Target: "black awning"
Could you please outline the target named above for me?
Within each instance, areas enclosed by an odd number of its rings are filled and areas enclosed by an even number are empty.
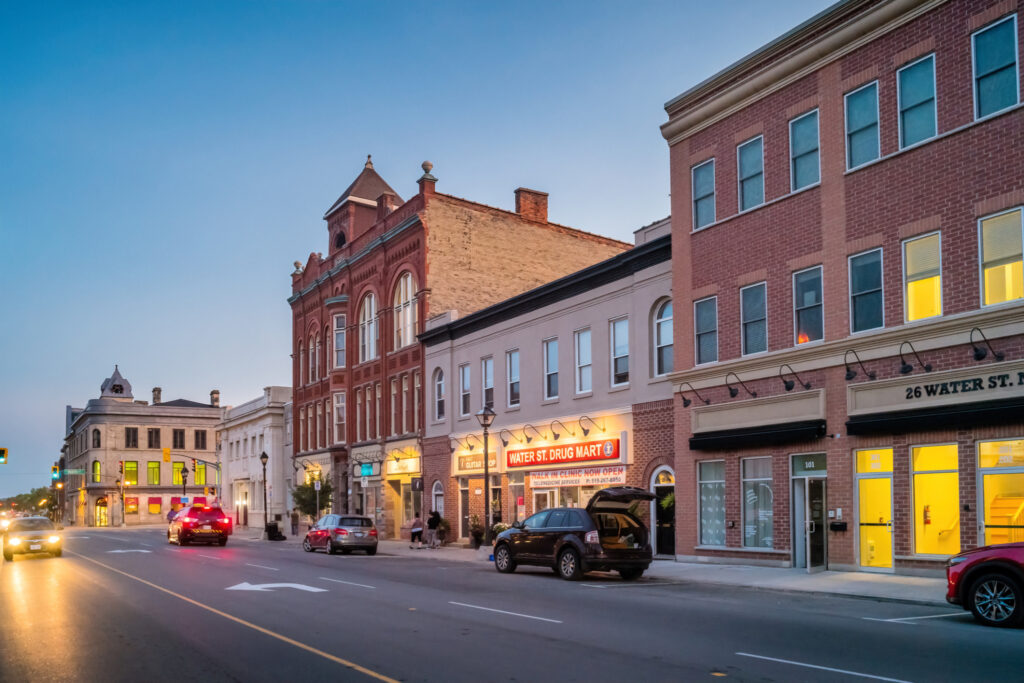
[[[779,444],[813,440],[826,436],[826,420],[810,420],[773,425],[713,431],[695,435],[689,439],[690,450],[719,450]]]
[[[847,433],[851,435],[886,434],[954,428],[965,429],[981,426],[1024,423],[1024,398],[1008,399],[962,404],[905,411],[876,413],[851,417],[846,423]]]

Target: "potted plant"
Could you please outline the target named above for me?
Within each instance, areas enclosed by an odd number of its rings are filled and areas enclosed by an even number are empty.
[[[480,520],[479,515],[474,514],[470,516],[470,534],[472,541],[472,545],[473,549],[478,549],[482,543],[482,539],[484,534],[484,528]]]
[[[503,522],[496,522],[492,527],[492,538],[496,538],[498,534],[510,528],[510,525]]]
[[[451,528],[450,522],[446,518],[441,518],[438,524],[437,533],[437,537],[440,544],[444,544]]]

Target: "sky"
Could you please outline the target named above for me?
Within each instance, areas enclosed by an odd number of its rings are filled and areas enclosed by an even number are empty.
[[[438,191],[511,210],[519,185],[548,192],[550,220],[630,242],[635,229],[669,213],[668,148],[658,128],[666,119],[664,103],[830,5],[829,0],[616,2],[593,0],[490,2],[334,2],[322,1],[42,2],[12,1],[0,4],[0,416],[0,446],[10,449],[9,463],[0,467],[0,498],[46,484],[63,442],[66,406],[85,407],[117,363],[140,400],[161,385],[164,400],[183,398],[205,402],[217,387],[226,406],[258,397],[266,385],[289,385],[291,263],[328,248],[323,215],[372,155],[375,168],[401,196],[412,197],[423,160],[433,161]]]

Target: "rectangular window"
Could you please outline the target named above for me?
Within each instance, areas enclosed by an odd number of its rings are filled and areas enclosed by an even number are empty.
[[[741,300],[742,349],[743,355],[747,355],[767,351],[766,310],[766,283],[763,282],[745,287],[740,290]]]
[[[818,110],[814,110],[790,121],[790,149],[791,191],[796,191],[808,186],[814,185],[820,181],[819,148],[819,133]]]
[[[201,462],[196,464],[194,476],[194,483],[198,486],[203,486],[207,484],[206,471],[206,464]]]
[[[138,497],[129,497],[125,496],[125,510],[126,514],[138,514]]]
[[[711,297],[694,303],[694,321],[696,365],[718,361],[717,316],[717,297]]]
[[[851,329],[854,333],[884,327],[882,279],[882,249],[876,249],[849,258],[851,311]]]
[[[172,485],[182,486],[182,469],[185,463],[181,462],[172,462]]]
[[[357,390],[355,397],[355,418],[356,442],[361,442],[363,439],[362,415],[363,409],[363,394],[362,390]]]
[[[822,268],[819,266],[798,272],[793,274],[794,304],[795,336],[797,345],[823,339]]]
[[[938,316],[942,314],[941,269],[941,241],[939,232],[927,235],[904,242],[905,314],[907,322]]]
[[[611,386],[620,386],[629,383],[629,323],[628,318],[621,318],[610,322],[611,375],[612,379]]]
[[[206,430],[195,430],[194,435],[194,442],[196,450],[206,450],[207,446],[207,434]]]
[[[935,136],[937,131],[935,92],[935,55],[928,55],[900,69],[897,74],[898,93],[900,146],[904,148]]]
[[[700,544],[708,546],[725,546],[725,461],[706,461],[698,463],[699,510],[700,520]]]
[[[125,485],[129,485],[138,486],[138,461],[124,461],[124,481]]]
[[[149,461],[147,464],[147,485],[160,485],[160,479],[161,463],[158,461]]]
[[[434,379],[435,419],[439,421],[445,419],[445,394],[444,373],[439,370],[435,372]]]
[[[375,402],[376,437],[379,438],[382,436],[381,406],[382,396],[382,390],[381,385],[378,381],[375,386],[376,391],[375,394],[376,401]]]
[[[591,334],[589,328],[575,332],[575,378],[577,394],[590,392],[592,388]]]
[[[558,339],[551,339],[543,341],[544,369],[544,399],[553,399],[558,397]]]
[[[471,406],[470,394],[471,390],[471,383],[470,368],[468,364],[459,365],[460,416],[466,416],[470,414]]]
[[[845,95],[847,168],[852,169],[878,158],[880,154],[879,139],[878,82],[873,82]]]
[[[980,223],[982,287],[984,306],[1020,299],[1024,296],[1024,261],[1022,261],[1022,238],[1024,238],[1024,210],[1019,208],[1008,212],[982,219]]]
[[[391,386],[390,407],[390,434],[393,436],[397,434],[398,424],[398,382],[397,378],[392,378],[390,382]]]
[[[916,447],[912,448],[914,511],[914,538],[915,554],[952,555],[960,552],[960,521],[958,451],[956,444]]]
[[[711,159],[697,166],[692,169],[692,182],[694,231],[714,222],[716,214],[715,203],[715,161]]]
[[[481,373],[482,401],[485,406],[489,405],[493,407],[494,401],[494,363],[493,358],[486,358],[481,360]]]
[[[520,402],[520,383],[519,350],[513,350],[506,352],[507,391],[507,406],[512,407],[519,406]]]
[[[773,548],[773,502],[772,479],[772,457],[756,457],[742,460],[742,497],[744,526],[743,527],[744,547]]]
[[[148,448],[161,448],[160,430],[159,428],[147,428],[147,438]]]
[[[984,471],[981,480],[985,544],[1024,542],[1024,439],[1002,441],[978,443],[978,466]]]
[[[346,367],[346,356],[347,348],[346,325],[347,319],[345,315],[334,315],[334,368],[342,368]]]
[[[346,442],[346,417],[347,409],[345,392],[338,392],[334,394],[334,425],[335,443],[341,444]]]
[[[972,35],[973,57],[975,113],[978,119],[1017,104],[1019,96],[1018,88],[1017,21],[1016,15],[1012,15]]]
[[[419,430],[420,401],[421,391],[421,377],[419,372],[415,372],[414,377],[413,404],[413,430],[417,433]]]
[[[373,390],[372,385],[366,388],[365,397],[364,415],[365,417],[365,438],[369,439],[373,438],[372,424],[373,404]]]
[[[185,429],[172,429],[172,447],[176,450],[185,450]]]
[[[409,377],[407,374],[402,376],[401,382],[402,386],[401,413],[401,433],[405,434],[409,432],[408,426],[409,422]]]
[[[125,448],[138,448],[138,428],[132,427],[125,427]]]
[[[148,510],[149,514],[153,515],[157,515],[161,513],[161,503],[159,498],[150,498],[150,502],[148,504]]]
[[[737,150],[739,205],[741,211],[749,209],[762,204],[764,200],[763,149],[763,137],[760,136],[738,146]]]

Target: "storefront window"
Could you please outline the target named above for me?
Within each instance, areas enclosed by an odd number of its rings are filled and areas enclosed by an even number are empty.
[[[501,475],[492,475],[491,480],[491,488],[490,492],[491,498],[491,504],[492,522],[497,523],[502,521],[502,488]]]
[[[773,548],[773,502],[771,457],[759,457],[742,460],[743,511],[744,527],[744,546],[748,547]]]
[[[411,484],[402,484],[401,486],[403,509],[403,515],[402,523],[414,520],[417,514],[422,514],[422,491],[416,490],[412,490]]]
[[[856,450],[856,468],[858,483],[858,506],[859,554],[861,566],[869,568],[891,568],[893,564],[892,519],[892,484],[893,452],[891,448]]]
[[[138,497],[125,497],[125,510],[127,514],[138,514]]]
[[[558,488],[559,496],[559,507],[579,507],[580,499],[580,487],[574,486],[567,486]]]
[[[511,516],[513,520],[522,520],[525,516],[525,474],[522,472],[509,473],[509,485],[510,501],[512,512]]]
[[[982,477],[985,535],[985,544],[1007,543],[1024,541],[1024,440],[978,443],[979,468],[986,470]]]
[[[957,445],[944,445],[916,447],[912,449],[914,507],[915,549],[916,554],[951,555],[960,552],[960,527],[958,458]]]
[[[724,461],[699,462],[700,534],[700,545],[725,546],[725,465]]]

